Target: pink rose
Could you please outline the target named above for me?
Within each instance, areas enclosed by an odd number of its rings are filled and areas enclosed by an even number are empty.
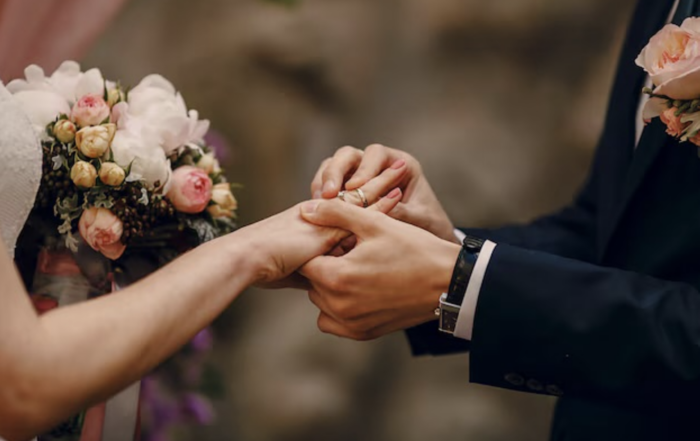
[[[97,208],[93,207],[84,211],[79,221],[79,232],[83,239],[95,250],[101,253],[108,258],[114,260],[118,259],[125,251],[126,247],[121,241],[123,230],[123,225],[120,219],[109,210],[104,208]]]
[[[660,114],[660,118],[667,127],[667,133],[671,136],[678,138],[682,136],[684,131],[691,124],[687,122],[683,123],[681,119],[682,115],[677,117],[675,114],[678,109],[674,107],[665,110]]]
[[[697,98],[700,94],[700,18],[687,18],[680,27],[672,24],[667,25],[653,37],[637,58],[636,64],[644,69],[650,76],[656,88],[655,93],[667,96],[673,99],[686,100]]]
[[[212,190],[213,184],[206,172],[196,167],[188,166],[184,166],[174,170],[171,179],[170,188],[166,196],[173,204],[176,210],[185,213],[193,214],[203,212],[212,198]]]
[[[90,94],[82,97],[72,108],[71,119],[82,127],[98,125],[110,117],[110,107],[101,96],[94,94]]]

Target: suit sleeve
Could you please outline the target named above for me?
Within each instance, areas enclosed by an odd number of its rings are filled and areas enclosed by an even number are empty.
[[[546,253],[500,244],[494,251],[483,282],[477,306],[471,345],[471,381],[487,385],[526,391],[568,395],[643,405],[665,399],[676,402],[700,402],[700,293],[691,285],[665,281],[634,273],[599,266]]]
[[[588,262],[595,260],[596,224],[596,193],[595,174],[592,174],[587,184],[573,203],[559,212],[542,218],[526,225],[518,225],[495,229],[462,229],[465,233],[480,237],[499,244],[509,244],[526,249],[536,250]],[[470,347],[470,342],[441,333],[434,321],[406,330],[413,355],[442,355],[468,351]]]

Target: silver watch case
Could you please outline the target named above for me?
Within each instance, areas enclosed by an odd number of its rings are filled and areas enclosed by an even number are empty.
[[[447,301],[447,294],[443,294],[440,299],[438,312],[439,320],[439,331],[452,335],[454,334],[455,330],[461,307],[461,306],[452,304]]]

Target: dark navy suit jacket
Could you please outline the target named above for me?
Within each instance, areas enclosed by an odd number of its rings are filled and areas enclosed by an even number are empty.
[[[526,225],[493,230],[466,230],[497,243],[480,290],[471,343],[438,333],[434,322],[407,331],[415,354],[442,354],[471,350],[470,381],[520,391],[561,396],[553,425],[553,440],[665,440],[700,439],[700,347],[700,160],[696,146],[671,139],[658,119],[646,127],[640,143],[635,150],[635,116],[645,75],[633,61],[652,35],[663,26],[674,0],[640,0],[622,54],[604,129],[588,181],[575,201],[561,212]]]

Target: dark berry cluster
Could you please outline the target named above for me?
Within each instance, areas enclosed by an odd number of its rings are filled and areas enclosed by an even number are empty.
[[[148,192],[149,204],[144,204],[139,201],[143,198],[142,186],[133,184],[119,189],[112,190],[111,195],[114,200],[113,212],[123,223],[123,229],[122,241],[128,246],[132,241],[148,237],[149,233],[158,227],[167,224],[171,224],[175,221],[176,213],[172,204],[162,196]]]
[[[52,159],[54,155],[51,143],[46,143],[42,146],[43,152],[43,162],[42,179],[37,198],[37,207],[41,209],[52,209],[57,199],[61,199],[74,196],[78,189],[73,183],[70,178],[70,172],[63,167],[54,171],[54,165]]]

